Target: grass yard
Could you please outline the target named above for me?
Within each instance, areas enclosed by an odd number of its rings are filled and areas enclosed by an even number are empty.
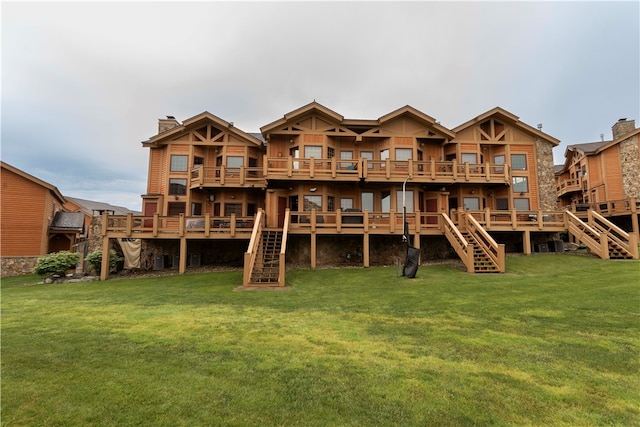
[[[2,279],[2,426],[411,426],[536,425],[541,426],[640,425],[640,263],[636,261],[610,261],[575,255],[539,254],[508,257],[505,275],[471,275],[447,265],[421,266],[415,279],[398,277],[396,268],[297,270],[288,272],[289,291],[233,291],[242,282],[241,271],[37,286],[35,276]]]

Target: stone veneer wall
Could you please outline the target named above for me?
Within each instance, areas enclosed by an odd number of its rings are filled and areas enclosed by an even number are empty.
[[[638,138],[638,134],[620,143],[620,151],[623,187],[625,197],[640,197],[640,174],[638,173],[640,170],[640,150]]]
[[[39,257],[35,256],[31,256],[27,257],[1,257],[0,262],[1,277],[6,277],[24,275],[33,273],[36,263]]]
[[[552,150],[553,146],[551,143],[540,140],[536,140],[537,173],[540,209],[545,210],[557,210],[556,195],[556,185]]]

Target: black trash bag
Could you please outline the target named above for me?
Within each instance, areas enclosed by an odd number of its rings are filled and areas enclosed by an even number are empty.
[[[403,276],[410,278],[415,278],[418,267],[420,250],[412,246],[407,246],[407,255],[405,263],[403,270]]]

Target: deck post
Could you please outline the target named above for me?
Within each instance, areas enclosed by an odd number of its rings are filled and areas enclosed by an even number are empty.
[[[529,255],[532,253],[531,242],[530,238],[531,238],[530,234],[530,230],[525,230],[523,233],[523,252],[525,255]]]
[[[184,236],[180,238],[179,261],[179,274],[183,274],[186,272],[187,256],[187,240]]]
[[[102,281],[106,280],[109,273],[109,262],[110,250],[109,252],[110,241],[108,236],[104,235],[103,237],[102,254],[101,266],[100,279]]]
[[[370,236],[369,234],[365,232],[363,236],[363,266],[365,267],[369,267],[370,265]]]
[[[311,251],[310,256],[311,260],[311,269],[316,269],[317,261],[317,246],[316,233],[314,232],[310,235],[311,243]]]

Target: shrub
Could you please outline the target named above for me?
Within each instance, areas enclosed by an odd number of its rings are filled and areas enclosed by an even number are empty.
[[[101,273],[102,261],[102,250],[97,250],[87,255],[85,259],[94,272],[99,275]],[[123,261],[123,257],[119,256],[115,250],[111,249],[109,253],[109,267],[110,272],[117,271],[117,267],[119,263]]]
[[[67,251],[58,252],[43,256],[38,259],[34,271],[36,274],[44,276],[53,276],[55,275],[64,276],[67,270],[75,268],[80,257],[79,253],[74,253]]]

